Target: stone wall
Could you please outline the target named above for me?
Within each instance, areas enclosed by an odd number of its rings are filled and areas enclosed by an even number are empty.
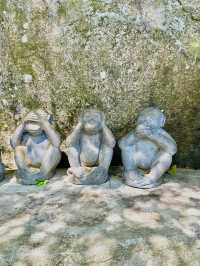
[[[200,164],[200,48],[200,4],[198,0],[34,0],[0,0],[0,21],[1,25],[0,36],[0,140],[6,161],[9,156],[9,136],[16,125],[27,110],[41,107],[54,114],[56,125],[63,138],[68,134],[82,109],[94,106],[105,112],[109,126],[118,138],[134,127],[136,117],[139,111],[150,105],[156,105],[163,109],[168,118],[167,128],[177,141],[179,149],[176,159],[178,165],[198,168]]]

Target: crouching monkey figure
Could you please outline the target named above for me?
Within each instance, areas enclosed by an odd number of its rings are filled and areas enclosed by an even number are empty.
[[[72,177],[72,182],[76,184],[87,185],[98,185],[103,183],[108,180],[108,171],[112,158],[113,153],[113,149],[115,145],[115,140],[112,133],[105,124],[104,114],[95,110],[88,110],[83,113],[79,120],[79,122],[71,134],[66,141],[67,150],[66,150],[71,168],[68,169],[68,176]]]
[[[60,138],[56,131],[52,128],[52,117],[48,114],[41,110],[39,110],[34,112],[30,112],[25,118],[23,122],[16,130],[14,134],[11,139],[11,145],[15,152],[15,160],[18,170],[18,174],[23,184],[35,184],[37,179],[49,179],[54,175],[56,167],[61,159],[61,153],[59,148],[60,144]]]
[[[160,110],[156,108],[151,107],[144,110],[139,116],[135,132],[131,132],[126,136],[122,138],[119,142],[119,147],[121,148],[123,165],[124,167],[124,178],[127,185],[138,188],[151,188],[160,185],[162,175],[168,170],[171,164],[172,160],[172,156],[176,153],[177,149],[176,143],[170,135],[163,129],[166,119],[164,115]]]

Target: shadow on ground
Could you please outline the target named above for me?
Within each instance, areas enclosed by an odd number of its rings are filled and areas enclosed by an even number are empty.
[[[111,172],[112,176],[111,181],[101,186],[77,186],[70,183],[65,174],[66,170],[58,170],[56,175],[45,187],[25,186],[17,183],[14,175],[2,183],[0,187],[0,265],[25,266],[54,266],[58,265],[75,266],[91,265],[114,266],[147,266],[200,266],[200,171],[179,169],[176,176],[166,176],[165,181],[159,188],[148,190],[135,189],[124,185],[121,180],[121,172],[119,168],[113,168]]]

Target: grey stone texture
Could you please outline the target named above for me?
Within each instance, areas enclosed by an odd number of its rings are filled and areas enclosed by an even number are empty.
[[[175,140],[165,131],[164,127],[166,119],[165,115],[158,108],[150,107],[142,111],[139,115],[137,120],[136,127],[134,131],[129,133],[125,136],[119,141],[119,145],[121,149],[122,159],[124,170],[123,176],[127,185],[139,188],[150,188],[158,186],[162,181],[162,177],[165,173],[170,167],[172,163],[173,155],[175,155],[177,151],[177,146]]]
[[[3,163],[2,163],[0,159],[0,181],[2,181],[5,177],[5,167]]]
[[[89,185],[96,185],[104,183],[108,181],[109,177],[108,173],[112,158],[113,154],[113,149],[116,143],[113,135],[106,125],[104,114],[96,110],[85,110],[79,119],[79,122],[73,130],[71,134],[67,137],[66,144],[67,147],[66,152],[68,156],[70,167],[67,171],[68,175],[72,182],[76,184]]]
[[[141,190],[130,187],[121,182],[121,169],[112,169],[111,188],[108,182],[102,185],[94,186],[78,186],[70,183],[65,169],[58,171],[45,187],[27,186],[17,183],[14,175],[0,183],[0,266],[25,266],[29,265],[36,266],[53,266],[57,265],[70,266],[170,266],[199,266],[200,258],[200,210],[199,206],[200,192],[200,171],[177,169],[177,176],[166,176],[164,184],[157,188],[146,190]]]
[[[11,138],[11,145],[14,151],[15,157],[15,161],[17,168],[18,174],[21,179],[21,183],[28,185],[32,185],[36,184],[37,180],[43,180],[51,178],[54,174],[57,166],[60,161],[61,157],[60,144],[60,137],[57,133],[52,126],[52,117],[48,114],[41,110],[36,111],[28,113],[28,114],[17,128],[15,132]]]

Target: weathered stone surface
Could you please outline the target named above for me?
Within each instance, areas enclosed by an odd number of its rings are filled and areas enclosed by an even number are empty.
[[[96,110],[86,110],[81,116],[78,123],[66,140],[66,152],[69,161],[70,167],[67,171],[68,176],[70,177],[74,184],[81,185],[96,185],[105,183],[109,178],[108,172],[112,160],[113,154],[113,149],[116,143],[115,139],[110,129],[106,126],[106,122],[103,113]]]
[[[1,161],[1,156],[0,159],[0,181],[2,181],[4,179],[5,175],[5,167],[3,163]]]
[[[14,176],[0,184],[0,265],[5,266],[9,265],[16,266],[29,265],[36,266],[53,265],[80,266],[85,265],[120,266],[124,265],[133,266],[158,266],[162,265],[169,266],[185,265],[190,266],[199,266],[200,256],[200,212],[199,208],[200,196],[200,171],[184,170],[179,169],[176,176],[166,178],[166,183],[157,188],[146,191],[132,188],[124,185],[119,178],[121,174],[118,169],[113,169],[110,189],[109,183],[99,186],[79,186],[69,183],[63,170],[59,170],[56,176],[50,180],[49,184],[44,187],[18,185]]]
[[[200,8],[198,0],[126,0],[84,0],[38,1],[26,0],[1,0],[0,5],[0,76],[0,124],[1,132],[0,141],[7,150],[8,135],[26,109],[45,108],[55,116],[58,129],[64,137],[71,129],[80,111],[87,107],[96,107],[106,113],[108,125],[119,138],[133,128],[136,116],[144,107],[154,104],[165,111],[168,118],[167,129],[178,142],[179,150],[177,160],[181,165],[199,167],[199,155],[200,87],[199,75],[200,71],[200,39],[199,26]],[[8,153],[4,153],[4,160],[7,160]]]
[[[37,110],[37,111],[28,113],[26,117],[16,129],[15,132],[11,138],[10,143],[14,151],[15,157],[15,161],[17,168],[18,176],[20,177],[23,184],[31,185],[31,184],[35,185],[37,180],[41,180],[50,179],[54,175],[56,167],[57,167],[61,159],[60,142],[60,137],[59,135],[52,126],[52,116],[42,110]]]
[[[119,141],[119,146],[121,150],[122,160],[124,168],[123,171],[123,176],[126,184],[133,187],[138,188],[142,188],[146,189],[156,187],[161,183],[162,177],[169,169],[172,163],[173,157],[177,151],[177,146],[174,140],[164,129],[166,118],[164,114],[158,108],[150,107],[143,110],[139,115],[137,120],[136,127],[135,131],[130,132]]]

